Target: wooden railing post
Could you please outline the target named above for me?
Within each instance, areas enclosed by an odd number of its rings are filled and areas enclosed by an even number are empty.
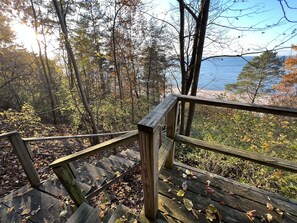
[[[145,131],[139,130],[140,155],[141,157],[142,177],[144,189],[144,206],[145,216],[151,219],[155,219],[157,214],[158,208],[158,151],[160,143],[159,140],[160,140],[159,127],[154,132],[152,128],[151,131]]]
[[[178,102],[176,102],[174,106],[172,108],[168,113],[167,118],[167,127],[166,136],[169,138],[174,139],[176,132],[177,127],[178,111]],[[172,147],[168,155],[167,159],[165,163],[165,167],[169,169],[172,169],[173,164],[174,160],[175,146],[175,142],[173,142]]]
[[[13,133],[8,133],[7,136],[9,140],[10,141],[14,151],[18,158],[25,172],[26,176],[27,176],[32,187],[36,187],[40,184],[40,180],[36,170],[35,169],[32,160],[32,154],[29,147],[28,148],[18,132],[11,132]]]
[[[144,191],[144,207],[145,217],[155,220],[158,210],[158,176],[159,166],[162,167],[162,162],[159,163],[160,134],[160,125],[161,121],[177,102],[178,97],[174,95],[169,95],[146,116],[138,123],[139,137],[140,151],[142,172],[142,176]],[[162,157],[168,156],[167,155],[166,151],[163,150]]]
[[[68,193],[71,198],[75,203],[78,206],[82,204],[83,202],[87,203],[87,201],[84,195],[80,189],[71,170],[71,166],[70,168],[68,164],[62,164],[64,165],[54,167],[53,169],[55,173]]]

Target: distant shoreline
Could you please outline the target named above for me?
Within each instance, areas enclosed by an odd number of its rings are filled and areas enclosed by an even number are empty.
[[[197,96],[200,97],[211,99],[216,99],[220,97],[224,96],[230,99],[238,100],[238,101],[247,103],[247,96],[245,95],[236,95],[233,93],[226,90],[216,90],[202,89],[198,89],[197,92]],[[268,105],[272,95],[266,94],[260,97],[256,98],[255,104],[264,104]],[[173,86],[172,89],[173,90],[169,93],[180,94],[178,88]]]

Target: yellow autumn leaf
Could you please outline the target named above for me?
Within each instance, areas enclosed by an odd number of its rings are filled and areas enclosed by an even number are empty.
[[[26,209],[22,211],[21,215],[26,215],[30,213],[32,211],[30,209]]]
[[[122,176],[120,175],[122,174],[118,171],[115,172],[116,177]]]
[[[192,201],[186,198],[183,198],[183,202],[185,207],[188,211],[191,211],[193,207],[193,205]]]
[[[185,192],[184,190],[180,190],[177,192],[177,196],[182,197],[184,196]]]
[[[267,201],[266,206],[269,211],[272,211],[274,208],[272,204],[268,202]]]
[[[267,215],[266,213],[266,217],[268,222],[272,222],[273,220],[273,216],[272,215],[268,213]]]
[[[7,214],[11,213],[14,209],[14,205],[13,207],[8,208],[6,212]]]
[[[250,210],[252,211],[247,211],[245,214],[248,218],[250,221],[254,221],[256,214],[256,210]]]

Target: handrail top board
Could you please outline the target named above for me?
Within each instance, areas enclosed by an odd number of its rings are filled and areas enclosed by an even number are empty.
[[[109,149],[125,144],[132,142],[138,139],[138,132],[137,130],[133,130],[128,133],[125,134],[104,142],[97,145],[95,145],[80,151],[69,155],[58,159],[51,163],[50,166],[52,168],[63,165],[76,160],[87,157],[106,150]]]
[[[9,137],[15,135],[20,134],[16,131],[10,131],[12,132],[8,132],[0,134],[0,139],[3,138]]]
[[[212,143],[197,139],[177,134],[174,140],[183,143],[204,149],[215,152],[223,154],[232,156],[257,163],[267,166],[278,168],[283,170],[292,172],[297,173],[297,163],[265,155],[258,153],[243,150],[225,146],[216,143]]]
[[[177,102],[178,96],[173,94],[171,94],[168,96],[160,103],[147,115],[138,123],[138,129],[147,132],[154,132],[159,124],[161,120],[170,110]]]
[[[297,117],[297,109],[293,108],[281,107],[266,105],[252,104],[239,102],[231,101],[226,101],[218,99],[209,99],[201,97],[184,95],[175,95],[177,96],[179,101],[189,102],[193,102],[199,104],[214,106],[221,107],[236,109],[242,110],[259,112],[278,115],[294,117]]]
[[[41,137],[37,137],[23,138],[23,140],[28,142],[39,141],[56,140],[66,139],[77,138],[86,138],[104,136],[116,136],[121,135],[127,133],[129,133],[129,131],[124,131],[122,132],[116,132],[108,133],[90,134],[77,135],[61,136],[55,136]]]

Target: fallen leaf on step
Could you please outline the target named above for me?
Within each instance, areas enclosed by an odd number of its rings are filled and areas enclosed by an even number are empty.
[[[116,177],[122,176],[120,175],[122,174],[118,171],[115,172]]]
[[[266,206],[269,211],[272,211],[274,208],[272,204],[268,202],[267,201]]]
[[[266,213],[266,217],[268,222],[272,222],[273,220],[273,216],[272,215],[268,213],[267,215]]]
[[[67,212],[67,210],[62,210],[64,211],[61,211],[59,216],[62,218],[66,216]]]
[[[210,204],[205,210],[206,219],[212,222],[212,221],[216,219],[220,221],[222,220],[222,216],[221,214],[213,204]]]
[[[11,213],[14,209],[14,205],[13,207],[8,208],[6,212],[7,214]]]
[[[184,196],[185,192],[184,190],[180,190],[177,192],[177,196],[182,197]]]
[[[188,211],[191,211],[193,207],[193,205],[192,201],[186,198],[183,198],[184,205]]]
[[[26,215],[30,213],[32,211],[30,209],[26,209],[22,211],[21,215]]]
[[[194,215],[197,220],[199,220],[199,211],[197,211],[197,210],[193,208],[192,211],[193,216]]]
[[[282,218],[284,213],[283,211],[278,208],[274,211],[276,211],[278,215]]]
[[[250,221],[254,221],[255,219],[256,214],[256,210],[250,210],[252,211],[247,211],[245,214],[248,218]]]
[[[37,209],[32,211],[31,210],[31,215],[35,215],[37,212],[41,210],[40,205],[39,205]]]
[[[187,190],[188,186],[187,181],[184,181],[182,184],[182,188],[185,192]]]

